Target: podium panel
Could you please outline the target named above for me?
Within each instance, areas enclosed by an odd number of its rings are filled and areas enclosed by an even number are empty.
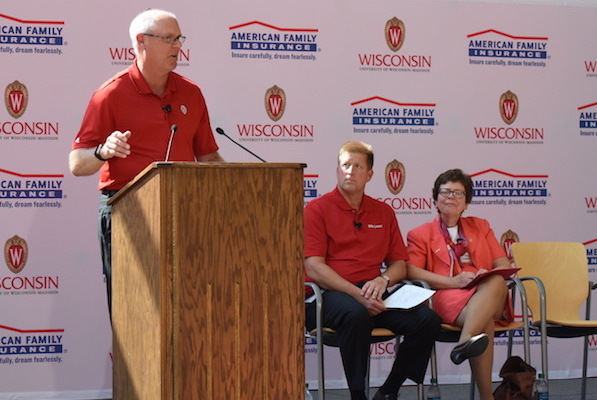
[[[114,400],[189,399],[299,399],[304,395],[303,194],[303,164],[279,163],[248,164],[156,163],[148,168],[112,199],[113,297],[112,301],[114,376]]]

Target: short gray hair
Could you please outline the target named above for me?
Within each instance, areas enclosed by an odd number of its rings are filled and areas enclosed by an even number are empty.
[[[152,31],[155,26],[155,20],[160,16],[167,16],[177,20],[177,17],[171,12],[159,9],[148,9],[138,14],[131,22],[129,29],[129,33],[133,48],[136,55],[138,54],[138,46],[136,36],[141,33],[146,33]]]

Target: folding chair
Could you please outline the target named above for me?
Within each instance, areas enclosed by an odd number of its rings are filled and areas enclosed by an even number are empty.
[[[336,332],[332,329],[323,326],[322,319],[322,312],[323,300],[320,288],[317,284],[310,282],[305,282],[305,285],[310,287],[314,291],[316,306],[316,329],[306,332],[306,336],[316,340],[317,346],[318,382],[318,396],[319,400],[325,400],[325,385],[324,362],[324,345],[334,347],[338,347]],[[387,341],[394,339],[399,335],[385,328],[374,328],[371,333],[371,338],[370,343],[375,343]],[[370,365],[368,365],[367,371],[367,375],[365,383],[365,393],[369,398],[369,375]],[[418,399],[423,400],[423,385],[418,383]]]
[[[581,399],[586,399],[586,382],[589,336],[597,333],[597,320],[589,320],[590,314],[591,290],[597,288],[589,281],[586,249],[581,243],[567,242],[517,242],[512,245],[511,250],[517,267],[523,268],[517,273],[521,282],[534,283],[526,286],[528,304],[532,314],[532,328],[540,330],[541,336],[542,370],[546,380],[548,380],[547,336],[559,338],[585,337],[583,357]],[[584,302],[586,304],[585,317],[581,317],[580,310]]]

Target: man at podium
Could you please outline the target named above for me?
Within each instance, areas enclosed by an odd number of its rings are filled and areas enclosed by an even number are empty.
[[[370,334],[373,327],[387,328],[404,337],[389,375],[374,397],[373,400],[395,400],[399,389],[407,378],[419,383],[423,382],[428,361],[441,321],[438,315],[423,304],[408,310],[387,309],[381,299],[387,288],[406,278],[406,265],[407,253],[394,212],[389,206],[364,194],[365,187],[373,175],[373,151],[370,145],[359,142],[348,142],[338,152],[337,187],[331,192],[311,201],[304,209],[305,247],[305,268],[308,281],[315,281],[323,290],[323,319],[325,326],[336,330],[345,373],[352,400],[366,400],[364,387],[370,346]],[[308,303],[306,307],[306,323],[309,330],[315,328],[315,303]],[[382,265],[388,268],[381,273]]]
[[[108,200],[151,163],[157,161],[222,161],[212,131],[204,98],[198,86],[189,80],[174,72],[182,45],[185,40],[174,14],[163,10],[151,9],[139,14],[132,20],[129,31],[136,58],[131,66],[112,77],[93,93],[69,156],[69,168],[75,176],[90,175],[100,171],[98,188],[101,192],[99,216],[99,233],[104,273],[106,277],[109,310],[111,306],[111,207],[106,204]]]

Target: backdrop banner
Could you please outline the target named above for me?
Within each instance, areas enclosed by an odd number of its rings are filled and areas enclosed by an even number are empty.
[[[473,176],[475,193],[465,214],[488,219],[507,251],[514,241],[576,241],[586,245],[590,276],[595,281],[597,258],[597,43],[597,6],[577,4],[420,0],[331,1],[309,0],[290,2],[205,1],[182,0],[159,6],[175,13],[186,37],[176,71],[197,83],[205,95],[213,128],[220,127],[229,137],[269,162],[306,162],[304,189],[305,203],[335,188],[337,151],[344,142],[357,139],[374,145],[376,170],[367,193],[393,207],[403,234],[437,216],[430,192],[437,174],[458,167]],[[127,29],[133,17],[148,6],[147,2],[106,0],[28,0],[7,2],[0,9],[0,82],[5,106],[0,113],[0,240],[4,254],[0,277],[0,399],[110,399],[112,385],[111,336],[96,228],[98,175],[74,178],[68,170],[68,155],[92,92],[110,77],[135,61]],[[581,376],[582,339],[549,339],[550,379]],[[437,344],[441,383],[467,383],[470,378],[468,365],[454,367],[448,357],[452,344]],[[372,385],[381,384],[395,356],[395,342],[372,345]],[[338,351],[328,347],[326,357],[327,387],[346,387]],[[255,157],[216,133],[221,155],[229,162],[260,162]],[[317,388],[315,344],[305,345],[307,378],[311,388]],[[506,338],[495,338],[494,381],[506,357]],[[588,374],[597,375],[597,343],[591,336]],[[532,338],[532,365],[540,369],[539,337]],[[515,339],[515,354],[523,354],[520,331]]]

